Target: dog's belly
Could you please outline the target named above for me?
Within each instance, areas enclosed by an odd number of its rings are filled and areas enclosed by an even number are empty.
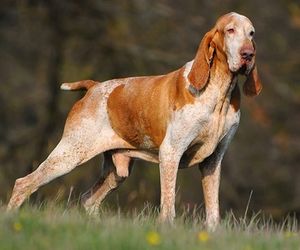
[[[200,160],[200,154],[203,159],[210,155],[217,145],[220,139],[221,138],[217,138],[218,128],[212,124],[215,124],[214,117],[210,117],[208,121],[202,123],[202,127],[199,134],[192,142],[184,153],[182,158],[186,159],[191,157],[194,153],[194,152],[198,152],[194,160]],[[159,146],[155,147],[151,142],[151,138],[147,138],[145,135],[143,142],[138,146],[133,149],[119,149],[118,152],[134,158],[137,158],[156,163],[159,163]]]
[[[195,139],[184,153],[179,164],[179,168],[185,168],[190,167],[202,162],[213,153],[219,144],[222,139],[227,135],[232,128],[238,126],[240,118],[240,112],[236,110],[231,106],[230,106],[223,122],[221,121],[220,117],[212,117],[208,120],[200,131],[199,135]],[[120,149],[116,151],[132,158],[136,158],[155,163],[159,163],[158,147],[157,149]],[[217,124],[222,124],[222,127],[215,125]]]

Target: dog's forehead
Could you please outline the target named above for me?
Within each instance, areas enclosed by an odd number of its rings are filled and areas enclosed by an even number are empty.
[[[234,12],[233,12],[226,14],[219,18],[217,21],[216,25],[218,29],[223,29],[228,25],[230,24],[241,25],[253,26],[252,22],[245,16]]]

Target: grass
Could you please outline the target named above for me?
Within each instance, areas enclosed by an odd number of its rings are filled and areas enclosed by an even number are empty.
[[[32,249],[107,249],[137,249],[141,250],[154,249],[186,250],[195,249],[210,249],[249,250],[270,249],[274,250],[293,249],[300,250],[300,235],[297,222],[294,218],[287,218],[282,222],[277,224],[271,219],[266,219],[263,215],[257,214],[248,219],[244,218],[238,219],[231,213],[222,220],[221,225],[215,233],[206,232],[203,223],[203,217],[189,214],[183,212],[176,220],[174,225],[161,225],[156,222],[157,210],[147,206],[140,212],[132,212],[125,215],[119,211],[111,211],[105,208],[101,210],[100,215],[96,217],[88,217],[78,206],[66,209],[62,206],[48,204],[39,208],[30,206],[26,206],[16,213],[6,213],[4,208],[0,208],[0,249]]]

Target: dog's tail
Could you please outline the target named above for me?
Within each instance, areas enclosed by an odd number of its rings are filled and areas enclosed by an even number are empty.
[[[82,80],[84,81],[80,81],[69,83],[64,83],[59,87],[63,90],[70,90],[74,91],[75,90],[79,90],[83,89],[87,90],[89,89],[98,83],[92,80]]]

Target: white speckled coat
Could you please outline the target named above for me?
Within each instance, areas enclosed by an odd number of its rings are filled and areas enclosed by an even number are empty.
[[[240,95],[237,79],[237,74],[245,74],[247,79],[244,85],[244,94],[253,96],[259,94],[261,87],[255,64],[255,48],[252,40],[254,29],[248,18],[235,13],[229,13],[218,20],[214,28],[205,35],[199,47],[195,59],[178,70],[165,75],[158,76],[134,77],[107,81],[102,83],[89,80],[63,84],[61,88],[67,90],[88,89],[86,95],[74,105],[68,116],[62,138],[56,147],[44,162],[32,173],[17,180],[7,210],[18,208],[28,196],[41,186],[66,173],[98,154],[105,153],[100,180],[83,196],[84,206],[89,213],[97,212],[98,207],[107,194],[114,189],[129,176],[134,157],[160,164],[161,195],[161,208],[160,219],[172,221],[175,215],[175,191],[177,170],[198,164],[202,174],[202,183],[205,201],[207,226],[212,230],[217,226],[219,219],[219,202],[218,197],[221,162],[228,145],[236,131],[240,118]]]

